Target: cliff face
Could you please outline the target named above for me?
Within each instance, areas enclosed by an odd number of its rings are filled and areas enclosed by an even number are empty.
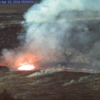
[[[2,51],[2,49],[7,48],[13,48],[18,46],[19,41],[17,39],[17,35],[20,33],[21,29],[21,25],[19,24],[15,24],[8,22],[7,24],[5,23],[0,23],[1,24],[0,27],[0,51]]]

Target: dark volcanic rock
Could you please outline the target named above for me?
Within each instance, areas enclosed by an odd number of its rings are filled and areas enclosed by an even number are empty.
[[[99,100],[100,94],[99,96],[100,90],[99,91],[100,85],[100,74],[93,74],[85,73],[65,72],[61,71],[63,72],[56,72],[51,74],[47,74],[42,76],[36,76],[26,77],[28,76],[33,73],[31,72],[30,73],[24,72],[14,72],[4,73],[0,73],[0,90],[2,90],[4,86],[10,93],[11,93],[13,97],[18,98],[22,98],[24,100]],[[32,72],[34,73],[36,72]]]
[[[17,38],[18,34],[18,32],[19,34],[22,28],[20,24],[15,24],[9,25],[10,23],[7,25],[3,25],[3,27],[4,28],[0,29],[0,51],[4,48],[13,48],[18,46],[19,42]],[[1,25],[1,27],[2,27],[2,26]]]
[[[0,66],[0,71],[5,71],[3,72],[9,71],[9,68],[5,66]]]

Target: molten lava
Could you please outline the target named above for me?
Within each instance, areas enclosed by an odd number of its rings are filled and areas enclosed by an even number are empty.
[[[32,65],[21,65],[18,69],[18,70],[23,71],[31,71],[35,69],[36,68]]]

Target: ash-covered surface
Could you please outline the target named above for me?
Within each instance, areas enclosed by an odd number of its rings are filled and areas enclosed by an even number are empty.
[[[98,74],[79,73],[71,72],[62,72],[64,71],[59,72],[53,71],[51,69],[51,75],[49,71],[45,72],[46,71],[38,72],[14,72],[0,73],[0,91],[2,94],[3,89],[7,89],[8,92],[15,98],[20,98],[24,100],[60,100],[95,100],[99,100],[100,94],[99,96],[100,90],[100,75]],[[48,74],[43,74],[43,73],[47,73]],[[41,73],[41,75],[38,74]]]

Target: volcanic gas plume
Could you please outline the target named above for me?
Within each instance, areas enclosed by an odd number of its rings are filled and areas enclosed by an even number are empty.
[[[86,0],[42,0],[41,3],[38,4],[38,3],[34,5],[24,14],[25,22],[22,22],[23,27],[26,31],[26,33],[20,36],[19,34],[18,39],[19,37],[21,42],[20,47],[20,49],[16,50],[8,50],[6,49],[2,50],[1,63],[10,68],[12,68],[16,70],[21,65],[34,65],[35,62],[40,60],[47,61],[47,58],[49,58],[49,50],[50,50],[59,46],[66,47],[66,48],[71,47],[76,48],[74,49],[82,50],[79,48],[83,48],[82,51],[86,46],[90,46],[91,43],[93,43],[91,47],[91,48],[88,49],[88,54],[92,55],[93,53],[94,55],[95,48],[97,43],[100,44],[100,42],[96,42],[100,39],[96,39],[98,40],[94,42],[94,37],[95,39],[98,34],[98,32],[96,35],[92,34],[90,34],[90,31],[86,23],[81,23],[81,24],[76,22],[74,23],[70,23],[67,21],[74,21],[81,18],[81,19],[85,20],[93,17],[93,18],[97,17],[91,12],[98,12],[96,13],[98,17],[99,16],[100,10],[100,5],[99,7],[100,1],[100,0],[96,1]],[[73,27],[78,30],[79,33],[75,32],[77,31],[72,32],[71,29],[73,29]],[[79,15],[76,13],[74,12],[84,12],[79,14]],[[21,37],[24,37],[24,40],[22,40],[21,41]],[[99,48],[96,49],[99,50]],[[70,13],[73,12],[75,13]],[[51,60],[53,59],[48,59]]]

